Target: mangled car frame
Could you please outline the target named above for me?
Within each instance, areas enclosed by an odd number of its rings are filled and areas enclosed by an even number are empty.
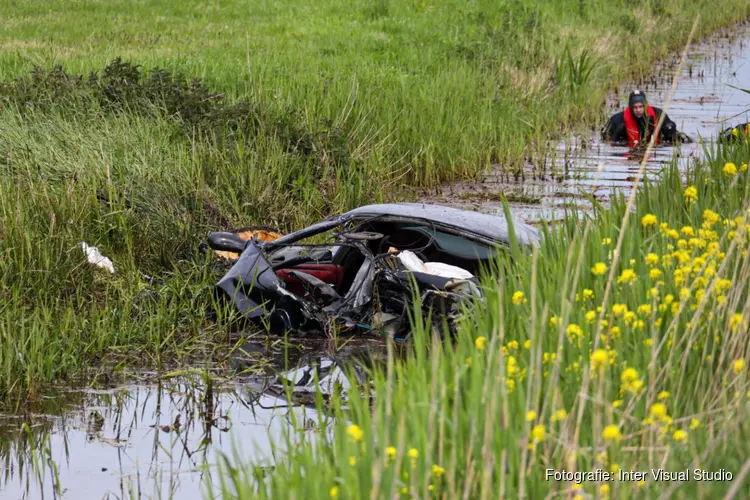
[[[230,300],[239,312],[248,319],[263,319],[274,333],[293,332],[298,335],[339,332],[360,333],[374,331],[401,339],[409,333],[409,315],[415,300],[420,301],[423,314],[429,314],[434,327],[447,326],[452,328],[464,308],[483,295],[478,287],[477,275],[483,267],[489,268],[498,253],[509,249],[510,236],[507,218],[442,206],[410,203],[368,205],[331,217],[291,234],[269,237],[267,232],[251,237],[225,232],[211,233],[208,238],[210,247],[220,253],[234,252],[233,265],[217,284],[218,295]],[[518,221],[512,221],[519,246],[527,248],[540,243],[536,229]]]

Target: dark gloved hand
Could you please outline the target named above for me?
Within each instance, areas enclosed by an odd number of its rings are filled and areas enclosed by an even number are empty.
[[[689,144],[695,142],[688,135],[680,131],[677,135],[678,140],[682,143]]]

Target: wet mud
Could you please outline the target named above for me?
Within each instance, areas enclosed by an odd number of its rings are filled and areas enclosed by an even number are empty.
[[[443,204],[488,213],[502,213],[500,192],[506,197],[513,212],[520,220],[534,224],[543,219],[553,221],[562,218],[566,211],[591,212],[591,199],[605,206],[613,192],[629,192],[643,157],[625,147],[610,145],[601,140],[598,128],[582,134],[574,134],[551,146],[552,152],[546,160],[538,165],[527,165],[521,180],[516,180],[499,164],[475,181],[446,184],[435,190],[421,193],[420,201]],[[745,23],[730,29],[722,30],[700,44],[694,44],[678,77],[678,86],[667,113],[680,129],[696,142],[677,146],[658,146],[646,162],[646,175],[653,175],[675,158],[682,169],[703,155],[703,147],[715,141],[719,133],[727,127],[750,121],[750,95],[733,87],[748,88],[750,84],[750,23]],[[626,108],[628,95],[634,87],[644,89],[651,105],[664,108],[681,56],[676,54],[656,65],[653,77],[625,85],[607,98],[607,114],[613,114]],[[601,125],[605,123],[608,116],[602,116]]]

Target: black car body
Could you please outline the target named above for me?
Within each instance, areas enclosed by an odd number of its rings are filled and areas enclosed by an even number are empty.
[[[507,218],[442,206],[413,203],[367,205],[326,219],[303,229],[268,242],[256,240],[244,241],[228,233],[211,233],[208,244],[214,249],[240,251],[239,258],[217,284],[220,295],[229,299],[243,316],[250,319],[269,318],[271,329],[277,332],[293,331],[299,334],[322,331],[328,333],[333,329],[364,332],[376,330],[397,337],[408,331],[408,312],[417,296],[425,310],[430,310],[436,319],[451,324],[460,314],[461,304],[466,304],[468,299],[482,296],[475,277],[442,276],[406,269],[398,258],[399,253],[409,250],[425,262],[442,263],[461,268],[475,276],[495,260],[496,252],[509,248],[510,233]],[[536,229],[519,221],[513,221],[514,232],[521,248],[539,245],[539,238]]]

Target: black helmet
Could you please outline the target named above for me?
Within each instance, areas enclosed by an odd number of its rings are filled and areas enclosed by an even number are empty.
[[[646,96],[644,92],[640,90],[635,90],[629,94],[628,107],[632,108],[634,104],[639,102],[644,104],[645,107],[646,103]]]

